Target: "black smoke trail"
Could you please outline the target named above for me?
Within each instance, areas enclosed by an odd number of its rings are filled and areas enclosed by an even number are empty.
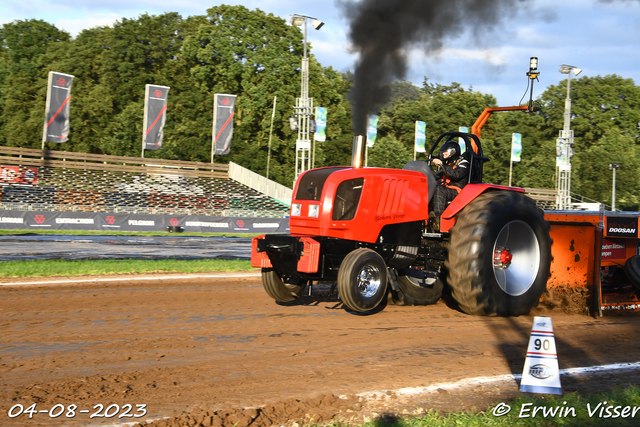
[[[515,16],[516,12],[531,3],[531,0],[362,0],[358,2],[346,0],[338,0],[350,21],[349,37],[354,50],[359,53],[354,72],[355,81],[349,96],[352,107],[353,129],[355,134],[365,134],[367,115],[386,102],[389,94],[389,85],[394,81],[403,79],[407,71],[407,52],[410,47],[419,46],[428,54],[441,49],[446,38],[453,38],[463,33],[471,33],[479,42],[488,30],[493,30],[507,18]]]

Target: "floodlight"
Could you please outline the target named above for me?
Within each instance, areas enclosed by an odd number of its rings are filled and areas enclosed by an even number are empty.
[[[579,75],[582,71],[582,69],[576,68],[574,66],[573,71],[573,72],[575,76]]]
[[[300,26],[304,23],[305,19],[306,18],[302,17],[294,15],[290,19],[290,23],[295,26]]]
[[[538,63],[538,58],[536,57],[531,57],[530,60],[530,71],[533,72],[537,71]]]
[[[559,67],[559,71],[563,74],[569,74],[571,70],[571,68],[570,66],[562,65]]]
[[[317,19],[314,19],[312,23],[313,27],[317,30],[319,30],[324,24],[325,23]]]

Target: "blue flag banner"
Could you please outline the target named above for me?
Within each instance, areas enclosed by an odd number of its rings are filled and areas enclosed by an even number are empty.
[[[458,138],[462,154],[463,153],[466,151],[466,144],[464,139],[462,138]],[[469,133],[469,128],[467,127],[459,127],[459,132],[468,133]]]
[[[326,141],[326,130],[327,112],[327,108],[321,107],[316,107],[316,130],[314,136],[314,140],[317,141],[322,142]]]
[[[522,138],[521,134],[517,133],[513,133],[512,136],[512,146],[511,161],[516,162],[520,162],[521,160],[522,148],[522,142],[521,138]]]
[[[426,123],[422,121],[416,121],[415,140],[415,151],[421,153],[426,153],[426,148],[425,146],[426,142]]]
[[[367,147],[373,147],[375,143],[377,135],[377,128],[379,116],[375,115],[370,115],[368,119],[367,136]]]

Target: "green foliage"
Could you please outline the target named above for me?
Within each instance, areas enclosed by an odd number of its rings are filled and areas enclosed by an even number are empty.
[[[270,178],[290,187],[294,179],[296,134],[287,123],[299,94],[303,36],[300,30],[274,15],[242,6],[218,5],[207,10],[207,15],[184,18],[173,12],[155,16],[145,14],[133,19],[124,18],[111,27],[98,27],[82,31],[75,39],[42,20],[15,21],[0,26],[0,145],[36,148],[41,146],[47,74],[51,70],[74,75],[69,142],[61,144],[47,143],[49,149],[131,156],[140,156],[145,83],[170,86],[162,150],[145,152],[145,157],[209,162],[211,153],[213,101],[214,93],[237,94],[233,138],[230,155],[215,157],[215,162],[234,162],[265,175],[273,101],[277,97],[271,142]],[[614,75],[576,78],[571,83],[572,115],[571,127],[575,133],[575,156],[572,160],[572,193],[607,203],[611,200],[612,175],[607,164],[615,162],[622,166],[617,172],[617,208],[637,209],[640,199],[640,88],[631,80]],[[390,85],[390,101],[379,110],[378,143],[370,152],[369,164],[396,168],[412,158],[416,120],[425,121],[428,149],[441,133],[472,126],[485,107],[497,106],[495,98],[454,82],[449,85],[433,84],[426,77],[421,88],[405,81]],[[567,83],[550,86],[539,98],[540,113],[495,113],[481,130],[484,153],[493,160],[485,164],[484,182],[508,184],[512,132],[522,133],[522,161],[513,165],[513,185],[524,187],[556,188],[555,144],[562,126]],[[316,106],[328,107],[326,141],[315,143],[314,167],[350,164],[353,137],[350,106],[346,98],[354,76],[317,63],[310,45],[309,70],[310,93]]]
[[[3,25],[0,30],[0,70],[3,74],[0,78],[0,145],[34,148],[40,148],[41,144],[48,73],[47,65],[52,60],[62,55],[61,45],[68,45],[70,38],[69,34],[41,20],[19,20]]]
[[[368,166],[372,167],[395,168],[402,169],[405,164],[413,159],[413,153],[408,151],[399,141],[392,136],[385,136],[377,139],[375,145],[368,149]]]
[[[584,77],[571,81],[571,128],[574,132],[575,142],[575,156],[572,160],[572,192],[603,202],[611,201],[612,175],[608,168],[608,163],[620,163],[621,167],[617,174],[618,184],[616,194],[618,208],[624,207],[637,209],[640,197],[640,190],[638,185],[640,150],[640,88],[630,79],[624,79],[616,75]],[[564,104],[567,94],[567,86],[566,81],[556,86],[550,86],[541,97],[545,121],[543,133],[548,142],[554,141],[563,125]]]

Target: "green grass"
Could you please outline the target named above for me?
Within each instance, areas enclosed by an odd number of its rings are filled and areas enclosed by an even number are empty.
[[[499,402],[484,411],[478,412],[462,412],[443,415],[433,412],[424,416],[406,419],[390,416],[384,417],[365,423],[361,427],[456,427],[460,426],[481,427],[488,426],[492,427],[533,426],[549,427],[562,426],[570,427],[587,426],[640,426],[640,409],[633,418],[632,412],[635,407],[640,408],[640,387],[632,385],[625,388],[621,388],[612,391],[584,396],[576,392],[569,393],[562,396],[540,395],[542,396],[523,395],[511,402],[504,402],[512,408],[508,414],[499,417],[493,413],[496,406]],[[557,407],[561,409],[563,416],[559,416],[560,412],[556,412],[556,416],[544,416],[542,410],[538,411],[535,417],[532,416],[535,407],[543,407],[548,411]],[[600,404],[600,408],[611,407],[610,412],[612,416],[607,417],[606,408],[601,413],[600,409],[593,410]],[[629,413],[626,417],[622,417],[624,407],[630,407]],[[575,408],[575,417],[569,412],[567,408]],[[615,412],[615,407],[619,407],[618,416],[614,418]],[[593,416],[590,416],[587,404],[589,405]]]
[[[250,266],[250,260],[219,260],[215,259],[195,260],[102,260],[80,261],[50,260],[16,261],[0,262],[0,277],[28,277],[61,276],[100,275],[135,273],[150,273],[154,272],[163,273],[176,272],[185,273],[210,272],[259,271]]]
[[[249,260],[219,260],[215,259],[207,260],[128,260],[87,260],[77,261],[55,260],[15,261],[0,262],[0,277],[29,277],[101,275],[135,273],[149,273],[153,272],[164,273],[227,272],[257,270],[251,268]],[[176,237],[183,236],[220,237],[238,237],[251,238],[259,234],[225,233],[202,233],[198,232],[172,233],[156,231],[138,232],[67,230],[40,230],[0,229],[0,235],[40,234],[45,235],[104,235],[137,236],[161,236]]]

